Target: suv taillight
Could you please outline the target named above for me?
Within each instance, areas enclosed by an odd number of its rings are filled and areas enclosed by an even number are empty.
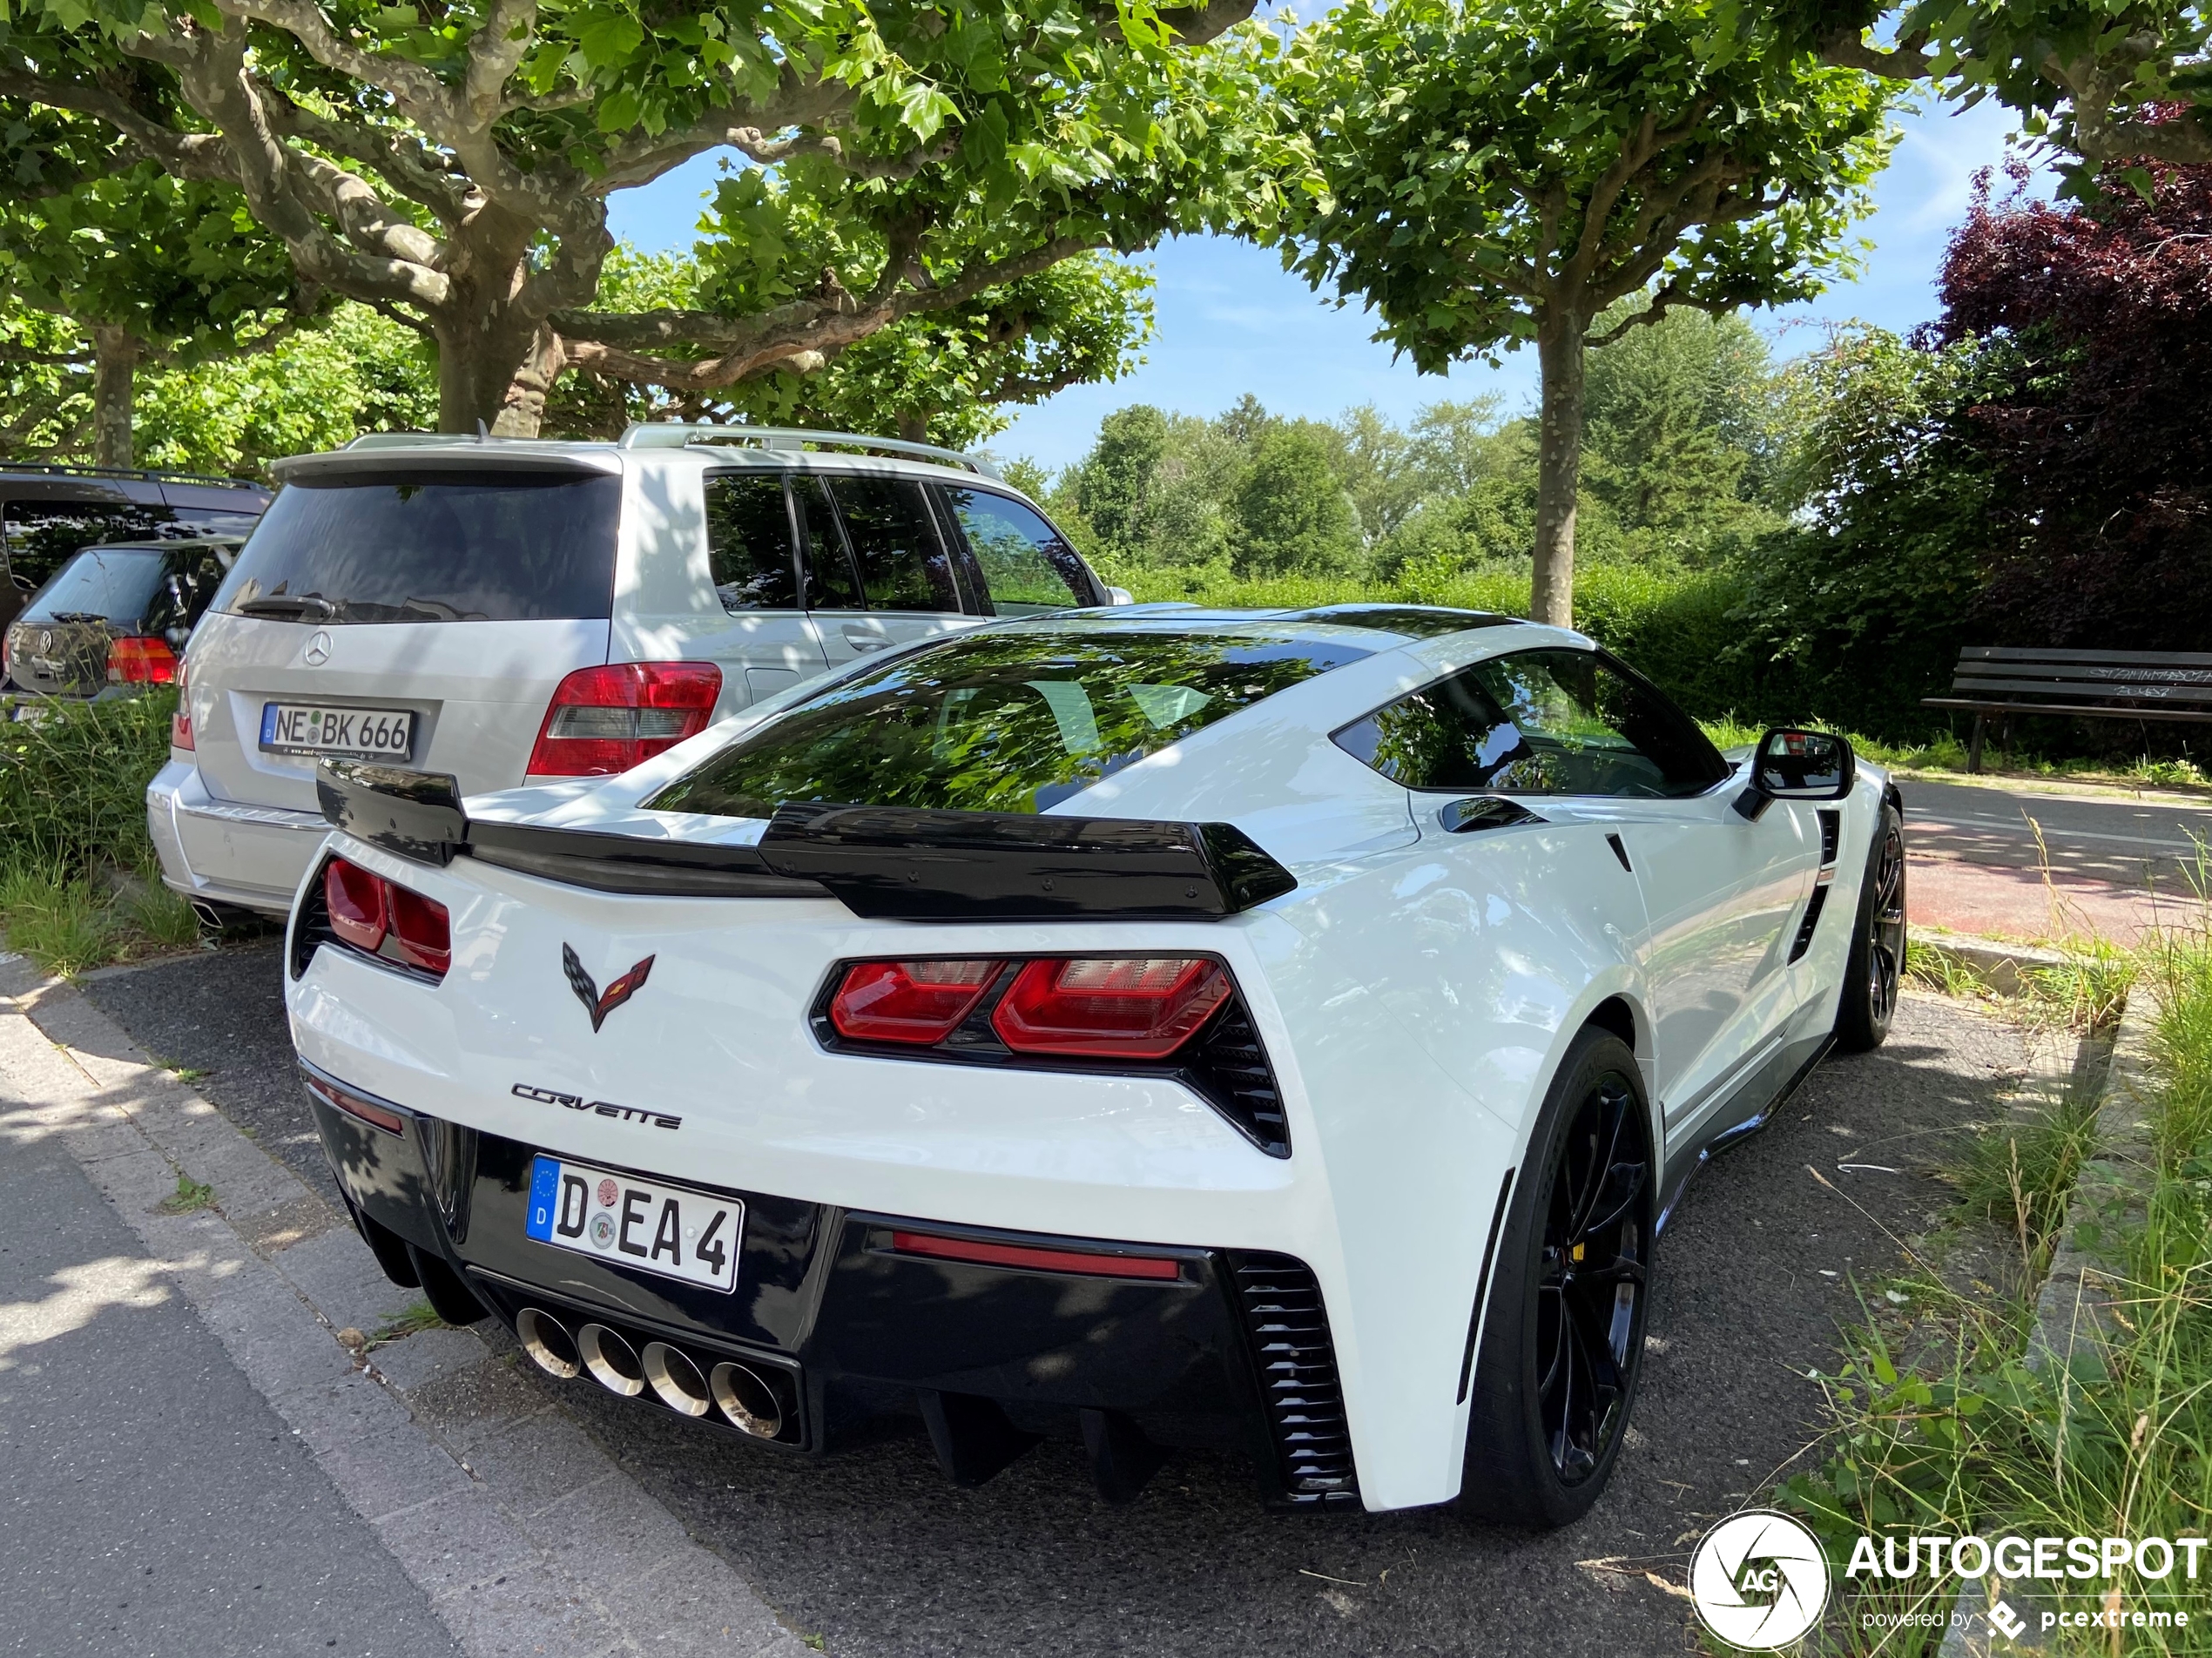
[[[330,934],[341,943],[361,952],[399,963],[442,981],[451,962],[449,915],[446,907],[344,859],[334,857],[325,867],[322,880],[323,907]]]
[[[176,680],[178,701],[172,720],[170,740],[172,749],[189,751],[195,751],[195,739],[188,705],[188,660],[180,660],[178,664]]]
[[[566,676],[554,693],[526,769],[530,776],[583,776],[614,774],[628,770],[704,730],[720,692],[722,671],[711,662],[622,663],[579,670]]]
[[[178,657],[165,640],[155,637],[127,636],[111,640],[106,660],[106,678],[111,684],[172,684],[178,674]]]

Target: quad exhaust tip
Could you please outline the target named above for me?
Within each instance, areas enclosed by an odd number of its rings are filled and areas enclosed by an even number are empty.
[[[583,1365],[576,1339],[556,1318],[536,1308],[524,1308],[516,1318],[517,1336],[527,1355],[545,1372],[560,1379],[571,1379],[580,1374]]]
[[[661,1401],[680,1414],[694,1418],[705,1415],[714,1404],[697,1365],[685,1353],[664,1342],[655,1341],[646,1345],[642,1355],[644,1376]]]
[[[537,1307],[524,1307],[516,1316],[516,1334],[525,1352],[540,1370],[558,1379],[571,1379],[586,1372],[609,1391],[625,1398],[639,1397],[649,1388],[659,1401],[684,1416],[700,1419],[717,1410],[730,1425],[752,1437],[775,1440],[784,1429],[784,1416],[776,1392],[755,1367],[735,1361],[720,1361],[704,1374],[698,1360],[668,1342],[651,1340],[639,1352],[617,1331],[593,1321],[572,1333],[558,1318]]]
[[[603,1386],[622,1397],[636,1397],[644,1392],[646,1385],[642,1363],[626,1339],[608,1327],[595,1322],[584,1324],[577,1333],[577,1345],[586,1369]]]

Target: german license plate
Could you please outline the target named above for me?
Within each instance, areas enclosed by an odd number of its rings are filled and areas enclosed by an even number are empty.
[[[534,1158],[526,1224],[528,1237],[629,1268],[726,1292],[734,1290],[745,1210],[740,1201],[636,1178],[540,1154]]]
[[[411,751],[414,715],[412,711],[275,703],[265,704],[260,745],[264,751],[289,753],[406,758]]]

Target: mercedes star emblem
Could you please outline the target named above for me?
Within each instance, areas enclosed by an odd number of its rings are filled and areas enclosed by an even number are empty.
[[[324,630],[318,630],[307,641],[303,652],[304,661],[310,666],[320,666],[327,661],[332,652],[333,642],[330,633]]]

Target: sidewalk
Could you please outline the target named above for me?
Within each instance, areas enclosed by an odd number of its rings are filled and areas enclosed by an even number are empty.
[[[67,986],[43,983],[20,958],[0,957],[0,1187],[12,1223],[0,1253],[0,1465],[10,1477],[0,1527],[9,1648],[29,1653],[309,1652],[567,1658],[651,1651],[806,1658],[807,1650],[721,1557],[701,1547],[513,1362],[511,1344],[442,1326],[354,1351],[336,1333],[390,1331],[416,1297],[388,1284],[343,1217],[174,1078],[149,1064],[110,1020]],[[212,1206],[167,1214],[181,1174],[212,1188]]]

